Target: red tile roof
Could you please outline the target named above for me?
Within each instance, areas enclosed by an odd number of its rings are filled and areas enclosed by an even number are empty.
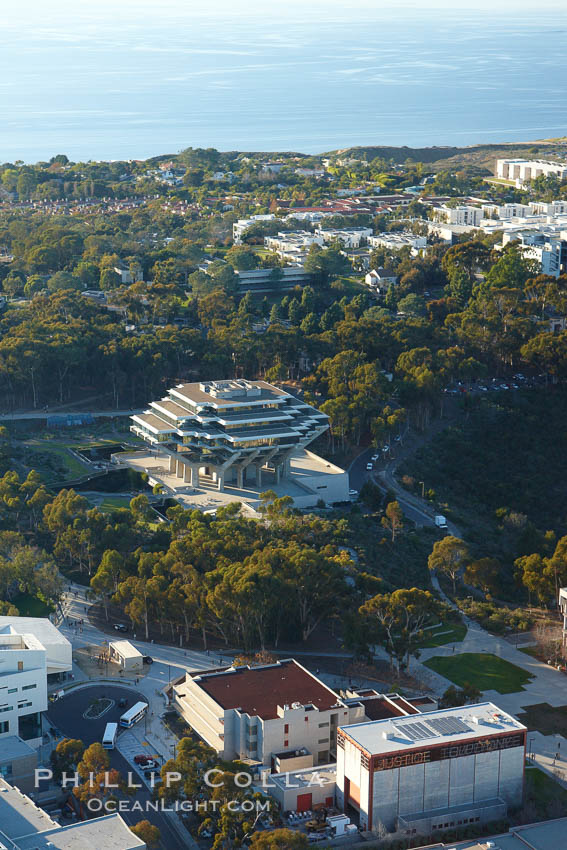
[[[244,667],[222,671],[208,671],[191,674],[199,686],[225,710],[234,708],[253,716],[258,716],[264,720],[275,719],[278,715],[276,707],[296,703],[304,705],[311,704],[320,710],[328,710],[340,701],[335,693],[293,660],[281,660],[275,664],[252,668]]]

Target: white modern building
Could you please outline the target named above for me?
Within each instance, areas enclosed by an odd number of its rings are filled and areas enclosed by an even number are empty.
[[[503,234],[502,247],[512,242],[518,242],[524,258],[535,260],[538,264],[540,274],[558,277],[567,273],[567,230],[558,231],[554,228],[546,228],[542,227],[534,230],[515,229],[505,230]]]
[[[260,215],[258,214],[246,219],[240,219],[236,222],[233,223],[233,240],[235,244],[241,244],[241,238],[244,233],[253,223],[274,221],[277,217],[273,214],[268,214]]]
[[[47,683],[49,675],[58,674],[72,669],[72,648],[70,642],[60,634],[48,619],[38,618],[1,616],[0,621],[0,743],[4,737],[18,736],[32,745],[40,743],[42,734],[41,723],[41,713],[47,709]]]
[[[496,165],[496,176],[503,179],[518,181],[521,183],[534,179],[540,176],[555,176],[560,180],[567,180],[567,163],[554,162],[543,160],[505,159],[498,159]]]
[[[527,728],[490,702],[458,708],[427,712],[414,717],[389,718],[339,727],[337,741],[337,805],[347,813],[357,813],[361,826],[367,829],[424,833],[456,826],[487,822],[505,817],[508,810],[522,803]]]
[[[110,814],[81,822],[72,823],[66,826],[61,826],[31,799],[0,777],[0,850],[71,850],[143,850],[147,845],[132,832],[119,814]]]
[[[287,392],[264,381],[228,380],[181,384],[171,389],[168,396],[152,403],[145,413],[132,416],[131,431],[155,448],[168,459],[170,471],[195,487],[208,482],[223,492],[226,483],[234,483],[238,489],[246,489],[247,473],[254,469],[256,485],[261,486],[263,471],[270,472],[276,484],[291,476],[293,463],[305,455],[306,446],[329,428],[327,415]],[[334,484],[319,481],[320,497],[326,501],[339,501],[341,497],[348,498],[348,482],[343,481],[345,474],[335,466],[334,471],[342,473],[340,483],[336,475]],[[327,463],[330,474],[334,467]]]
[[[372,234],[372,228],[366,227],[342,229],[336,229],[319,227],[315,232],[322,240],[326,244],[336,242],[340,243],[344,248],[351,249],[355,249],[360,247],[364,244]]]
[[[479,227],[484,217],[484,212],[482,208],[473,206],[463,205],[454,208],[443,206],[439,208],[436,212],[438,220],[443,221],[449,224],[454,224],[462,226]]]
[[[405,247],[410,247],[412,256],[415,256],[425,249],[427,245],[427,236],[419,236],[408,231],[402,232],[387,232],[368,237],[368,245],[371,247],[383,247],[389,250],[399,250]]]
[[[311,245],[315,244],[321,246],[325,243],[323,238],[319,233],[314,234],[308,231],[294,231],[292,232],[279,232],[276,236],[264,237],[264,243],[265,247],[277,254],[284,261],[298,264],[302,264],[305,260]]]

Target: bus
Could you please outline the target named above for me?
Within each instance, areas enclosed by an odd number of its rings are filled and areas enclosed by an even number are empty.
[[[117,735],[118,725],[117,723],[107,723],[106,725],[102,742],[103,749],[114,749],[115,744]]]
[[[127,711],[120,717],[120,725],[129,728],[143,718],[148,708],[148,704],[145,702],[137,702]]]

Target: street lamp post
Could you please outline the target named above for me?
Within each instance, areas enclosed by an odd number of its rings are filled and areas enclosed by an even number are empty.
[[[422,499],[424,499],[424,482],[422,481],[419,482],[420,485],[421,483],[422,493]]]

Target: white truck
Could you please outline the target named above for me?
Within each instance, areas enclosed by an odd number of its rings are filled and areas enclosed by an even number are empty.
[[[436,515],[434,520],[435,524],[436,527],[440,529],[445,530],[447,529],[447,525],[446,518],[442,515]]]

